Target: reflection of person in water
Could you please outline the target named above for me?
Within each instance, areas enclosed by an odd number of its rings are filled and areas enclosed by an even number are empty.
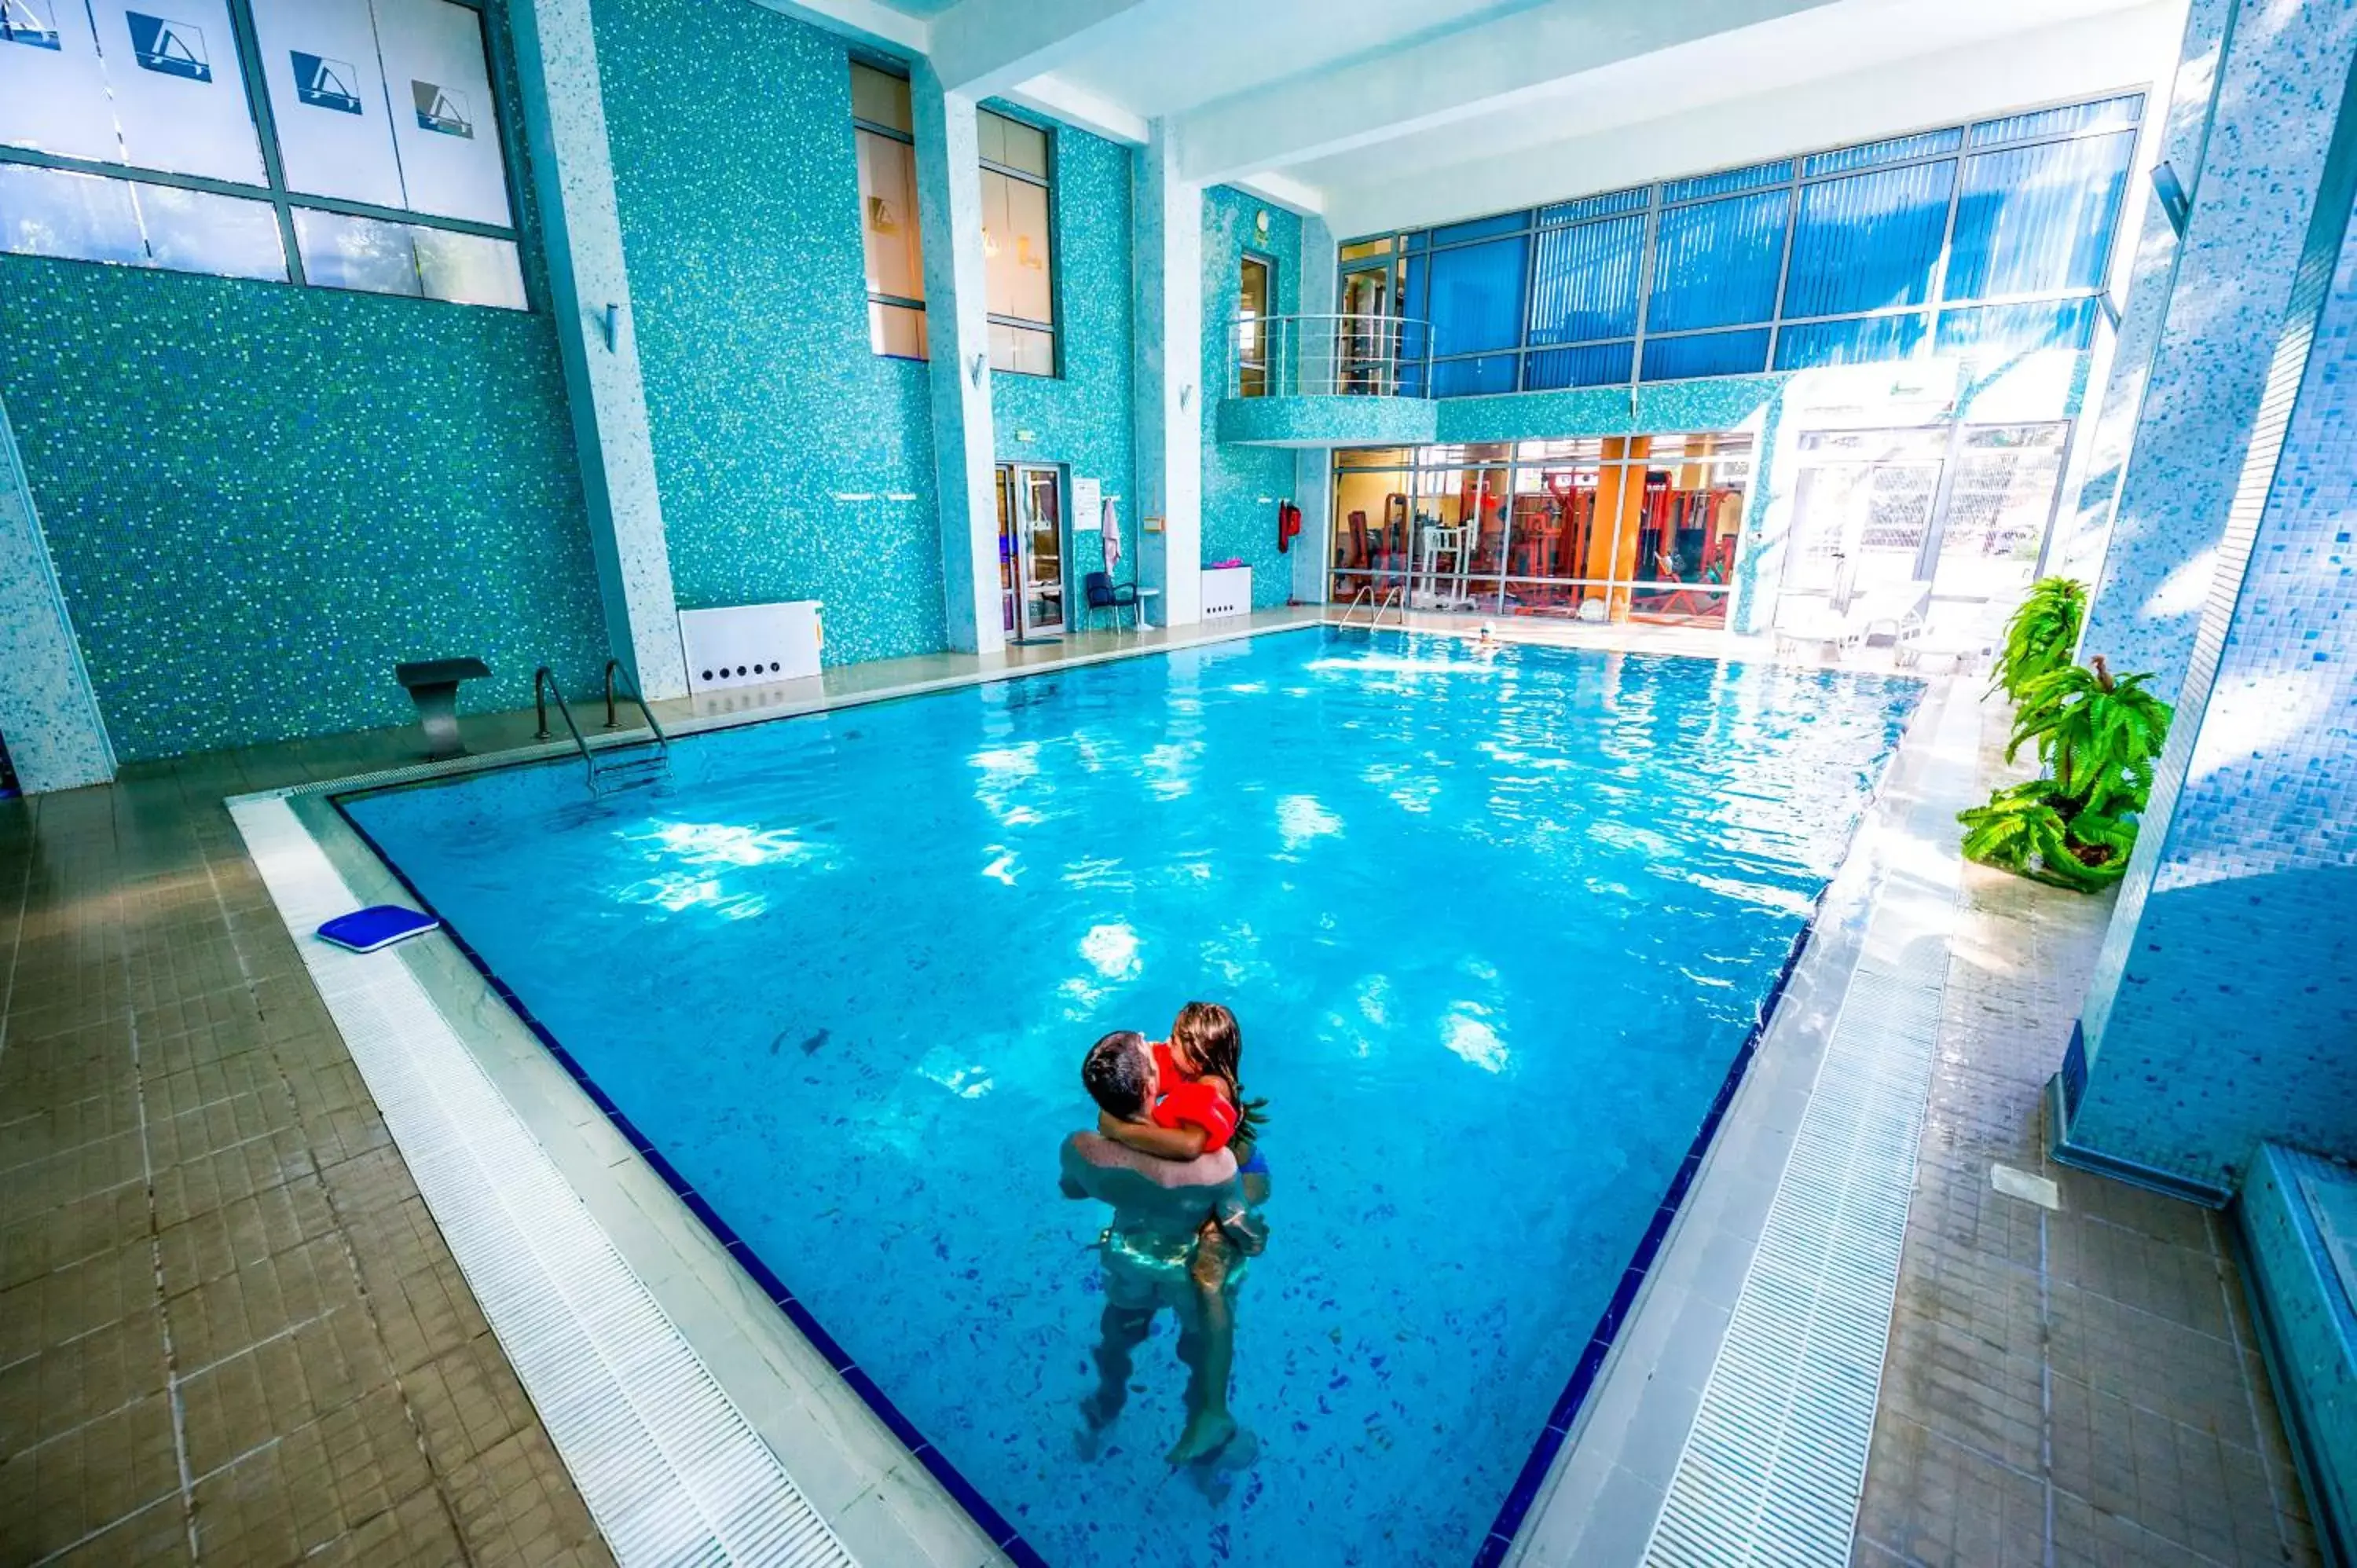
[[[1247,1438],[1225,1408],[1232,1353],[1232,1313],[1206,1323],[1190,1273],[1199,1229],[1209,1218],[1246,1257],[1261,1251],[1266,1236],[1247,1207],[1233,1155],[1226,1149],[1182,1161],[1157,1157],[1085,1131],[1068,1137],[1062,1148],[1061,1190],[1069,1198],[1097,1198],[1114,1210],[1100,1242],[1105,1305],[1096,1360],[1100,1381],[1082,1408],[1092,1434],[1111,1423],[1125,1402],[1133,1356],[1161,1308],[1171,1307],[1179,1325],[1178,1355],[1189,1369],[1186,1431],[1168,1456],[1172,1463],[1242,1462]],[[1083,1061],[1082,1081],[1103,1112],[1125,1122],[1147,1122],[1157,1087],[1157,1065],[1143,1036],[1123,1030],[1101,1038]],[[1223,1287],[1232,1294],[1242,1283],[1244,1266],[1230,1269]]]

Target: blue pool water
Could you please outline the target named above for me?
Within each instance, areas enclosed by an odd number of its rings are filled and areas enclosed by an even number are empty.
[[[1071,1564],[1464,1563],[1477,1550],[1824,886],[1916,701],[1914,683],[1853,674],[1520,647],[1485,658],[1458,640],[1301,630],[711,735],[678,745],[673,786],[589,805],[577,765],[517,768],[348,801],[350,815],[922,1432],[1049,1561]],[[1138,1358],[1137,1395],[1093,1461],[1072,1443],[1099,1304],[1092,1248],[1103,1211],[1057,1195],[1058,1141],[1093,1118],[1077,1079],[1082,1051],[1112,1026],[1161,1033],[1181,1002],[1225,1000],[1243,1021],[1246,1089],[1270,1101],[1271,1242],[1239,1297],[1234,1411],[1261,1437],[1261,1457],[1222,1497],[1165,1466],[1182,1387],[1167,1324]]]

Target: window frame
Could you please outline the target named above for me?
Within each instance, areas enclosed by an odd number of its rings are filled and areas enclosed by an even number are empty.
[[[1398,268],[1393,314],[1405,316],[1408,266],[1419,267],[1428,284],[1433,257],[1443,252],[1521,236],[1528,242],[1519,347],[1453,354],[1428,331],[1424,359],[1402,374],[1435,397],[1451,362],[1469,365],[1503,354],[1515,355],[1515,392],[1646,385],[1645,351],[1650,342],[1766,329],[1766,352],[1760,370],[1724,372],[1736,377],[1789,373],[1777,368],[1786,329],[1911,316],[1921,317],[1922,349],[1937,354],[1947,317],[1987,307],[2104,302],[2122,243],[2122,208],[2114,212],[2093,285],[1953,300],[1946,297],[1968,165],[1975,156],[2126,135],[2130,181],[2162,117],[2154,113],[2150,87],[2126,87],[1791,155],[1758,164],[1572,198],[1419,228],[1381,231],[1344,239],[1337,251],[1385,243]],[[1921,303],[1823,315],[1786,315],[1785,305],[1792,280],[1792,250],[1803,193],[1810,188],[1868,174],[1952,161],[1954,165],[1937,254]],[[1652,329],[1651,318],[1663,218],[1684,208],[1780,191],[1785,199],[1782,247],[1770,315],[1756,321],[1663,331]],[[1539,292],[1538,259],[1541,236],[1641,214],[1644,220],[1638,271],[1636,320],[1632,334],[1543,344],[1531,342]],[[1559,351],[1624,346],[1630,352],[1629,378],[1564,388],[1533,386],[1534,356]],[[2040,133],[2003,134],[2000,129],[2044,115],[2098,107],[2128,99],[2139,100],[2133,119],[2095,116],[2087,124]],[[1913,142],[1922,145],[1898,156],[1840,163],[1839,156]],[[1371,269],[1385,252],[1368,252],[1337,267],[1338,290],[1345,273]],[[1519,224],[1496,226],[1503,218],[1520,218]]]
[[[286,266],[286,285],[332,287],[308,282],[296,230],[295,212],[303,209],[411,227],[433,228],[513,245],[523,283],[523,313],[538,313],[547,306],[534,267],[525,264],[524,192],[519,181],[520,130],[508,108],[521,102],[511,61],[494,36],[497,18],[486,0],[445,0],[476,14],[479,18],[511,224],[507,227],[343,199],[296,192],[286,183],[275,115],[251,0],[225,0],[234,35],[238,66],[260,148],[264,184],[257,186],[122,163],[60,155],[0,144],[0,164],[16,164],[141,185],[155,185],[268,204],[274,210]],[[439,305],[472,303],[434,299],[422,295],[382,294],[388,298],[414,298]],[[189,275],[231,276],[195,271]]]
[[[1058,187],[1059,141],[1055,126],[1000,108],[982,107],[975,111],[1042,134],[1047,171],[1044,177],[981,156],[977,150],[977,168],[1039,188],[1045,192],[1049,244],[1048,291],[1051,320],[1041,322],[988,310],[985,281],[985,317],[988,324],[1047,333],[1050,340],[1050,369],[1045,372],[1011,370],[991,364],[991,373],[1030,376],[1044,379],[1063,379],[1065,370],[1064,341],[1061,328],[1061,237]]]
[[[863,252],[862,261],[864,300],[868,306],[881,306],[917,312],[930,325],[929,306],[925,299],[907,297],[865,287],[866,211],[864,192],[859,194],[857,230]],[[916,144],[913,130],[906,131],[861,117],[854,108],[848,116],[853,131],[854,181],[857,185],[858,134],[864,132],[909,146],[913,187],[916,177]],[[852,70],[862,67],[909,84],[912,96],[912,124],[914,83],[905,66],[855,50],[848,53],[845,68],[846,81]],[[910,362],[926,362],[930,354],[908,355],[894,354],[875,347],[871,338],[871,356]]]

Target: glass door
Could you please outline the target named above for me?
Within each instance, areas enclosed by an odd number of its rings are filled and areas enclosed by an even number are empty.
[[[1060,471],[1055,467],[1002,464],[997,468],[1000,578],[1003,628],[1010,640],[1020,643],[1059,639],[1066,628],[1065,586],[1060,523]]]
[[[1268,394],[1269,345],[1266,323],[1274,291],[1272,262],[1249,253],[1242,259],[1237,337],[1239,397],[1259,397]]]
[[[1988,615],[1993,605],[2007,612],[2025,594],[2039,561],[2054,510],[2061,472],[2067,424],[1965,426],[1958,445],[1934,560],[1930,564],[1934,603],[1962,621]]]
[[[1386,395],[1392,389],[1393,328],[1390,318],[1391,263],[1386,260],[1371,268],[1350,271],[1342,274],[1340,305],[1339,381],[1337,392]]]

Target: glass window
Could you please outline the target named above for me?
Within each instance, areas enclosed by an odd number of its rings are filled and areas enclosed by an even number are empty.
[[[925,313],[922,308],[893,306],[871,300],[868,307],[871,348],[877,355],[920,360],[928,358]]]
[[[0,0],[0,144],[62,156],[113,162],[123,158],[104,74],[88,10],[81,0]]]
[[[850,66],[853,119],[907,135],[914,134],[909,84],[908,80],[856,60]]]
[[[162,269],[277,282],[287,280],[286,260],[275,210],[269,202],[145,183],[134,187],[153,264]]]
[[[514,309],[525,309],[525,295],[517,250],[511,242],[423,226],[411,226],[410,233],[415,254],[421,291],[425,298]]]
[[[145,265],[147,259],[131,186],[127,182],[25,165],[0,165],[0,247],[16,253],[134,265]]]
[[[1927,317],[1919,312],[1903,315],[1870,317],[1840,321],[1790,324],[1779,330],[1774,369],[1797,370],[1910,358],[1917,352],[1928,336]]]
[[[1047,135],[1041,129],[985,111],[977,114],[979,155],[983,163],[1029,176],[1044,182],[1049,177]]]
[[[851,97],[871,350],[880,356],[922,360],[928,356],[924,283],[909,82],[856,59],[850,63]]]
[[[1533,345],[1582,342],[1630,335],[1635,330],[1645,220],[1633,216],[1541,232],[1537,241],[1529,340]]]
[[[1803,187],[1783,303],[1783,316],[1803,317],[1842,315],[1921,303],[1930,298],[1932,274],[1940,256],[1956,166],[1952,159],[1814,183]]]
[[[1519,347],[1521,337],[1528,237],[1519,236],[1430,253],[1430,318],[1436,355],[1452,355]],[[1411,263],[1411,278],[1419,268]]]
[[[253,38],[241,38],[246,9],[228,0],[176,0],[170,16],[117,5],[0,0],[0,249],[247,279],[287,282],[291,230],[306,283],[513,308],[527,307],[480,12],[450,0],[251,0]],[[255,94],[267,93],[284,178],[272,185],[255,110]],[[64,172],[25,161],[27,151],[91,160],[104,170]],[[420,215],[410,223],[369,209]]]
[[[115,4],[91,7],[99,19],[99,45],[123,152],[105,156],[137,166],[257,185],[264,183],[264,166],[229,10],[223,0],[169,0],[171,18]]]
[[[1645,345],[1642,377],[1647,381],[1760,372],[1766,368],[1770,332],[1763,328],[1651,339]]]
[[[1581,347],[1534,350],[1526,356],[1523,387],[1526,391],[1566,389],[1627,383],[1631,378],[1634,343],[1625,340]]]
[[[401,169],[392,128],[390,102],[377,56],[377,39],[367,0],[253,0],[253,8],[287,187],[294,191],[398,209],[405,204]]]
[[[1049,194],[1046,188],[986,169],[982,173],[983,226],[987,305],[991,315],[1045,324],[1052,318],[1052,292],[1049,270]]]
[[[1978,155],[1967,160],[1958,207],[1945,298],[1968,300],[2028,293],[2096,288],[2100,284],[2133,153],[2134,132]]]
[[[1055,374],[1055,314],[1048,140],[1044,131],[985,110],[978,113],[986,306],[991,328],[991,361],[994,369],[1022,374]]]
[[[417,296],[422,295],[414,244],[408,226],[379,220],[299,208],[295,214],[297,240],[307,281],[319,286],[357,291]]]
[[[1647,325],[1649,331],[1666,331],[1765,321],[1773,314],[1791,196],[1783,189],[1668,209],[1660,218]]]
[[[1415,397],[1545,390],[1832,366],[1978,349],[2084,349],[2090,339],[2131,166],[2144,98],[2135,93],[1867,143],[1403,232],[1388,242],[1372,236],[1345,247],[1338,282],[1345,310],[1429,324],[1428,345],[1406,347],[1394,375],[1351,384]]]
[[[444,0],[372,0],[382,71],[392,103],[392,123],[406,195],[403,206],[412,211],[505,227],[512,221],[479,13]]]

